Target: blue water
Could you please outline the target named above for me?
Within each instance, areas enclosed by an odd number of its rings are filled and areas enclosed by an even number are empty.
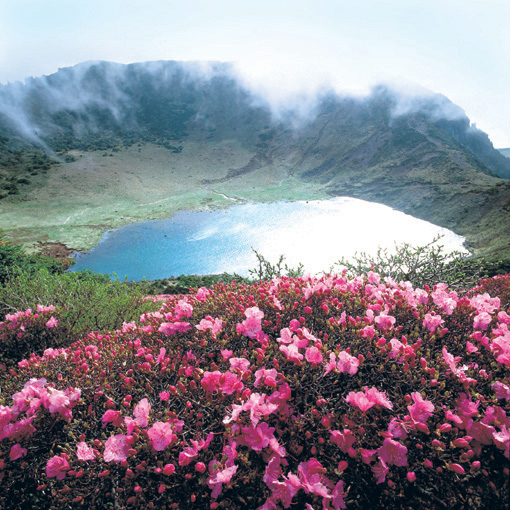
[[[393,248],[395,243],[408,242],[417,246],[431,241],[436,234],[443,234],[442,244],[450,250],[462,249],[463,238],[449,231],[382,205],[349,198],[341,197],[327,200],[267,203],[251,203],[233,206],[227,209],[196,212],[182,211],[167,220],[156,220],[131,224],[105,234],[99,245],[85,254],[78,254],[73,270],[90,269],[100,273],[115,274],[122,280],[125,276],[130,280],[157,279],[184,274],[215,274],[226,272],[248,276],[248,270],[257,266],[252,247],[274,264],[283,253],[290,267],[296,267],[301,261],[307,271],[314,273],[326,271],[342,256],[348,257],[359,251],[375,253],[378,246]]]

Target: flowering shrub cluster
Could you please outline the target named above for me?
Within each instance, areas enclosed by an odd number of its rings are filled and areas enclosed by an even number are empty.
[[[510,310],[501,308],[501,299],[480,289],[463,298],[443,284],[419,289],[369,272],[365,277],[338,276],[279,278],[251,285],[221,284],[186,295],[169,297],[159,309],[108,333],[93,332],[68,347],[48,347],[15,364],[0,366],[0,508],[55,508],[262,509],[293,508],[323,510],[386,508],[506,508],[509,503],[510,363]],[[8,344],[18,335],[27,312],[9,318],[1,327],[2,341]],[[44,328],[51,328],[51,317],[45,318]]]
[[[0,323],[0,359],[3,357],[19,360],[29,355],[33,352],[41,352],[46,348],[54,348],[65,344],[69,344],[67,328],[58,327],[60,314],[53,305],[48,306],[38,305],[36,310],[29,309],[6,315],[4,321]]]

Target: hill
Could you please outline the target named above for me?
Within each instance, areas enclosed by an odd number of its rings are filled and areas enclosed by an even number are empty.
[[[493,148],[486,134],[473,127],[461,109],[441,95],[406,96],[385,86],[377,87],[366,98],[349,98],[326,91],[312,101],[286,109],[271,109],[270,104],[243,84],[230,64],[159,62],[124,65],[95,61],[60,70],[52,75],[0,87],[0,225],[17,239],[31,244],[38,241],[62,243],[73,249],[86,249],[98,241],[105,230],[134,221],[168,216],[174,210],[228,205],[234,200],[263,200],[351,196],[379,202],[451,229],[467,237],[470,247],[477,254],[509,260],[510,182],[510,161]]]

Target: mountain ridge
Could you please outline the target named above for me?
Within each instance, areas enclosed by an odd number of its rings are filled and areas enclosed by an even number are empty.
[[[27,201],[23,191],[31,185],[18,181],[34,179],[41,186],[59,172],[55,159],[60,160],[60,168],[78,169],[79,162],[73,163],[73,152],[109,154],[110,168],[121,153],[137,155],[127,147],[159,147],[169,152],[168,163],[162,163],[162,176],[168,175],[165,165],[174,165],[176,178],[186,179],[186,170],[196,164],[201,166],[194,182],[200,187],[220,186],[217,191],[226,192],[236,183],[258,186],[262,196],[264,179],[291,182],[304,191],[308,185],[330,196],[346,195],[377,201],[454,230],[467,237],[470,247],[478,254],[508,258],[509,235],[504,231],[509,219],[510,183],[500,177],[510,178],[510,160],[494,149],[487,135],[472,126],[462,110],[441,95],[403,96],[384,86],[375,87],[369,97],[352,98],[325,91],[313,101],[291,108],[271,109],[269,103],[242,84],[230,63],[202,63],[155,62],[124,65],[99,62],[65,68],[50,76],[0,87],[0,189],[5,197],[0,203],[8,211],[16,201]],[[198,154],[205,160],[208,153],[216,153],[221,164],[200,162]],[[111,172],[109,166],[94,162],[103,169],[105,179]],[[21,188],[21,197],[5,186]]]

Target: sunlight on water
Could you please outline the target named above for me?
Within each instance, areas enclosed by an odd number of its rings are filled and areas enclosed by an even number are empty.
[[[326,271],[343,256],[348,258],[358,252],[376,253],[378,246],[393,249],[396,243],[407,242],[414,245],[427,244],[438,234],[445,235],[441,241],[447,251],[458,250],[466,252],[462,245],[464,239],[450,231],[381,205],[350,198],[341,197],[328,200],[268,203],[252,203],[234,206],[228,209],[202,212],[183,211],[168,220],[150,221],[129,225],[107,234],[98,246],[85,255],[78,256],[73,271],[89,268],[97,272],[116,273],[121,279],[125,276],[132,280],[155,279],[184,274],[214,274],[226,272],[248,275],[248,270],[255,267],[256,260],[252,247],[274,264],[283,253],[290,268],[302,263],[307,271],[314,273]]]

